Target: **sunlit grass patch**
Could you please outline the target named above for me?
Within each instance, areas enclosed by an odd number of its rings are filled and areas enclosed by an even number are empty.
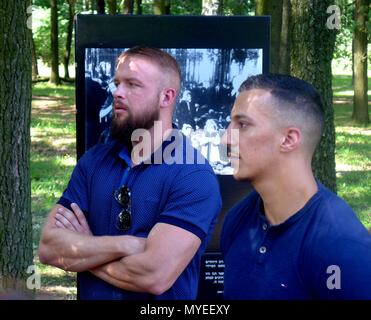
[[[76,285],[76,274],[72,272],[67,272],[60,269],[44,265],[36,261],[36,265],[40,274],[41,288],[36,291],[36,296],[40,299],[76,299],[77,292]]]
[[[353,108],[353,96],[351,76],[347,75],[338,75],[333,78],[334,98],[334,107],[336,138],[336,160],[337,182],[338,193],[353,209],[361,221],[367,228],[371,228],[371,129],[371,125],[361,126],[354,123],[351,119]],[[371,79],[369,79],[369,86],[371,89]],[[369,101],[369,110],[371,110],[371,104]]]

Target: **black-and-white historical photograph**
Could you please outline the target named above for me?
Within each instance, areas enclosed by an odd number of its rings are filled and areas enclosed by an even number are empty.
[[[263,49],[218,49],[214,48],[200,49],[188,49],[171,48],[166,50],[176,58],[180,66],[182,74],[182,86],[173,120],[181,132],[192,141],[192,145],[199,150],[208,159],[216,174],[232,174],[232,169],[227,157],[227,150],[221,143],[221,138],[230,120],[230,111],[240,85],[248,76],[263,73]],[[88,48],[85,52],[85,82],[87,122],[86,131],[86,145],[90,147],[99,141],[104,142],[108,137],[112,114],[112,104],[115,87],[113,80],[115,69],[116,59],[126,48]]]

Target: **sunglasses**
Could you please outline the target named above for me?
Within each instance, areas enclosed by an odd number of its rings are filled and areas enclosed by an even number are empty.
[[[117,218],[116,225],[117,230],[126,231],[130,229],[132,221],[131,212],[131,192],[128,186],[122,186],[122,187],[114,192],[114,196],[115,200],[123,207]]]

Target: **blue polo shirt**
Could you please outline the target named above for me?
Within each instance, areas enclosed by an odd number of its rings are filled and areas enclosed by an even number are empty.
[[[67,187],[58,203],[68,208],[72,202],[76,202],[84,212],[92,232],[95,236],[112,235],[132,235],[146,238],[154,224],[161,222],[177,226],[193,233],[202,240],[202,244],[194,257],[184,271],[169,290],[159,296],[122,290],[107,283],[96,277],[89,272],[78,273],[78,298],[83,299],[118,299],[122,300],[139,299],[196,299],[201,256],[210,237],[217,216],[221,208],[221,200],[218,182],[212,169],[199,152],[192,148],[189,141],[183,137],[177,144],[174,140],[164,142],[162,146],[151,157],[153,164],[142,163],[133,167],[128,171],[127,184],[131,191],[132,227],[127,231],[120,231],[115,226],[117,217],[122,208],[114,198],[113,194],[120,186],[121,180],[130,162],[130,157],[124,146],[114,141],[107,144],[101,144],[97,145],[84,154],[78,162]],[[160,151],[164,156],[163,161],[157,156]],[[197,159],[201,160],[201,164],[195,163]]]
[[[224,295],[225,299],[340,299],[371,299],[371,236],[359,221],[353,211],[345,202],[318,182],[318,191],[302,209],[282,223],[274,226],[270,225],[264,214],[262,200],[258,193],[254,191],[232,209],[226,216],[221,235],[221,246],[225,262]]]

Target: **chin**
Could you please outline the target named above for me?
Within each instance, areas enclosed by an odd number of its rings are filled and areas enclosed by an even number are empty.
[[[240,181],[243,182],[241,181],[251,182],[251,178],[245,173],[245,174],[239,171],[233,173],[233,176],[236,181]]]

